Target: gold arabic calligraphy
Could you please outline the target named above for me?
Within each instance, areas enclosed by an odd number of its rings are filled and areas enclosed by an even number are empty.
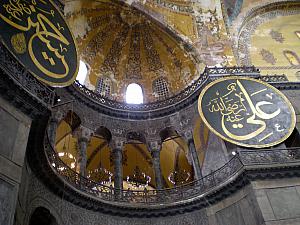
[[[40,7],[40,4],[48,5],[45,0],[33,0],[29,1],[21,0],[9,0],[9,2],[2,5],[6,12],[9,16],[7,17],[0,13],[0,18],[7,23],[18,30],[23,32],[27,32],[34,27],[35,33],[29,38],[28,45],[28,52],[32,61],[37,67],[42,72],[46,75],[55,78],[62,78],[68,75],[69,71],[69,66],[65,59],[64,53],[68,50],[63,46],[68,46],[71,44],[64,35],[59,31],[64,29],[58,22],[57,27],[44,15],[56,16],[54,10],[48,11]],[[42,57],[36,57],[34,49],[38,49],[38,45],[41,41],[46,47],[45,51],[42,51],[42,54],[44,61],[40,61]],[[54,70],[49,69],[49,62],[52,67],[58,63],[62,64],[64,69],[60,73],[54,72]],[[55,44],[52,43],[53,39],[59,42],[59,47],[55,47]],[[22,17],[26,16],[27,18],[23,21]],[[27,22],[25,26],[20,23]],[[33,15],[36,15],[35,19],[33,21]],[[39,5],[36,3],[39,2]]]
[[[218,112],[222,114],[221,123],[222,129],[227,136],[232,139],[238,141],[243,141],[251,139],[259,135],[266,130],[267,126],[265,121],[274,118],[280,114],[281,110],[280,108],[271,113],[264,112],[260,107],[268,105],[273,105],[273,103],[265,100],[257,102],[258,103],[254,104],[251,97],[256,94],[261,93],[268,89],[264,89],[260,90],[255,93],[249,94],[243,85],[238,79],[236,82],[230,83],[227,87],[228,92],[224,95],[220,96],[220,94],[217,90],[216,95],[217,97],[213,99],[208,103],[207,107],[209,107],[209,112],[213,113]],[[246,124],[249,125],[254,125],[258,128],[249,133],[241,135],[242,134],[235,134],[229,130],[236,129],[243,129]],[[261,141],[267,138],[273,134],[271,133],[259,140]],[[265,95],[272,99],[273,93]],[[232,125],[229,129],[228,124]],[[275,125],[280,127],[278,124]],[[246,105],[250,107],[246,107]]]

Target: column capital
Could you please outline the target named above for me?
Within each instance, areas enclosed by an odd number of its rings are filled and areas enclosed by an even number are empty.
[[[64,112],[63,112],[59,110],[53,110],[51,113],[50,121],[52,122],[56,122],[57,123],[63,119],[65,115]]]
[[[147,144],[148,148],[151,153],[154,152],[160,152],[162,147],[162,142],[160,141],[151,141],[147,142]]]
[[[119,150],[123,150],[124,145],[125,143],[125,139],[123,138],[117,138],[113,137],[110,142],[109,145],[110,146],[112,151],[114,151],[118,149]]]
[[[193,140],[193,131],[191,130],[187,130],[183,131],[180,133],[183,138],[188,142]]]
[[[82,126],[80,126],[80,127],[76,129],[73,133],[74,136],[77,137],[79,142],[89,142],[90,139],[92,134],[94,133],[89,129]]]

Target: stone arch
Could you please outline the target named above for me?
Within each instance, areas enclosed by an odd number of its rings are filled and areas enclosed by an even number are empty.
[[[42,208],[42,212],[49,216],[50,220],[51,219],[53,220],[49,222],[55,221],[52,223],[47,224],[41,223],[44,225],[61,225],[68,224],[63,221],[62,215],[60,215],[55,206],[47,200],[43,198],[39,197],[36,197],[30,202],[29,209],[25,217],[25,221],[24,221],[26,225],[35,225],[35,223],[30,223],[32,218],[32,217],[37,210],[41,210]],[[39,223],[36,224],[39,225]]]
[[[168,139],[168,138],[177,137],[178,137],[178,133],[174,127],[167,127],[165,128],[159,132],[160,137],[162,141],[164,141]]]
[[[185,139],[172,127],[167,127],[160,132],[160,136],[162,140],[162,147],[160,155],[161,159],[161,163],[162,173],[165,183],[165,187],[171,187],[185,184],[192,181],[194,176],[194,170],[188,156],[188,145]]]
[[[41,224],[46,225],[58,225],[56,218],[52,215],[48,209],[43,207],[37,207],[31,215],[30,217],[29,224],[30,225],[37,225]]]
[[[69,110],[64,117],[59,123],[57,128],[56,133],[60,133],[56,136],[55,144],[59,143],[61,141],[69,135],[78,128],[81,124],[81,120],[79,116],[74,112],[71,110]],[[62,132],[59,132],[62,126],[64,126],[66,131],[65,132],[64,130],[62,135],[59,134]]]
[[[112,135],[109,129],[103,126],[99,126],[101,127],[97,128],[94,134],[96,136],[100,136],[106,140],[108,144],[111,141],[112,137]]]
[[[68,125],[69,123],[69,125],[73,131],[79,127],[81,123],[81,120],[79,116],[74,112],[70,110],[66,113],[66,114],[64,118],[63,119]]]
[[[140,142],[144,144],[146,144],[146,139],[143,133],[134,131],[131,131],[126,134],[126,138],[127,142],[136,141]]]

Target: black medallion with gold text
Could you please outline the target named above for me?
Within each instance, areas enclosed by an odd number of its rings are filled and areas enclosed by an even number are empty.
[[[2,42],[7,48],[35,77],[51,86],[66,86],[71,84],[75,80],[78,70],[78,60],[77,51],[74,39],[63,17],[60,12],[50,0],[2,0],[0,4],[0,36]]]
[[[272,86],[264,82],[250,78],[234,77],[220,78],[206,86],[199,96],[198,109],[201,117],[210,130],[225,140],[238,145],[247,147],[262,148],[276,145],[284,141],[292,132],[295,126],[295,112],[289,100],[278,90]]]

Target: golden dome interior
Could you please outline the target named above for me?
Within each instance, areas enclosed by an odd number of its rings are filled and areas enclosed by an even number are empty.
[[[173,37],[152,20],[151,20],[140,12],[131,7],[114,3],[111,1],[71,1],[66,6],[65,12],[67,20],[76,38],[80,57],[88,66],[89,70],[85,84],[88,88],[99,92],[109,98],[119,101],[124,101],[126,87],[131,83],[137,83],[142,87],[145,103],[163,99],[171,96],[179,92],[189,85],[198,75],[195,64],[193,59]]]

